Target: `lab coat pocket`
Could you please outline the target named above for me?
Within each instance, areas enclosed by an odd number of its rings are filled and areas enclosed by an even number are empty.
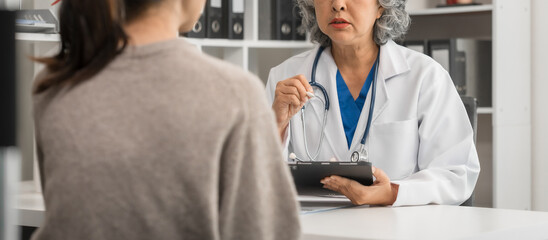
[[[384,170],[392,180],[395,180],[407,177],[415,171],[417,160],[419,143],[418,128],[418,120],[416,118],[408,120],[379,123],[374,123],[371,132],[370,146],[369,150],[372,164]]]

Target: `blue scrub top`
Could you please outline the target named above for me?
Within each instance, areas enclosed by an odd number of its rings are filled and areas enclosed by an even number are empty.
[[[361,111],[365,103],[366,98],[372,82],[373,82],[375,75],[374,71],[376,67],[377,62],[376,60],[370,71],[357,99],[355,101],[352,95],[349,90],[339,70],[337,70],[336,80],[337,82],[337,89],[338,97],[342,120],[343,125],[347,141],[348,148],[350,148],[352,141],[361,113]]]

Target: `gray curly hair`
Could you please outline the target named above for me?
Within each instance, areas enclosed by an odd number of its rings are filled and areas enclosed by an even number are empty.
[[[405,5],[407,0],[377,0],[380,5],[384,10],[380,18],[375,23],[373,37],[375,42],[379,45],[384,45],[390,40],[402,40],[408,29],[411,21],[409,14],[405,10]],[[314,4],[314,0],[296,0],[296,4],[300,11],[302,18],[302,24],[303,28],[299,31],[309,31],[311,34],[311,40],[318,43],[323,46],[331,46],[331,39],[320,30],[316,20]]]

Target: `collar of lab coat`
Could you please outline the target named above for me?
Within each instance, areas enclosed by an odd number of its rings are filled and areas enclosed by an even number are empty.
[[[387,80],[398,75],[406,72],[410,70],[410,67],[405,56],[400,49],[403,48],[392,41],[390,39],[386,44],[381,46],[379,71],[380,71],[383,77],[378,79]]]
[[[329,95],[331,102],[327,118],[327,122],[325,130],[325,136],[331,148],[332,152],[336,154],[338,159],[344,161],[348,161],[353,151],[359,149],[360,142],[366,126],[371,100],[371,90],[369,92],[360,117],[356,131],[349,149],[338,146],[344,143],[346,146],[346,138],[342,122],[336,85],[336,73],[338,69],[332,56],[330,48],[326,48],[321,57],[318,65],[317,74],[317,81],[325,87]],[[372,125],[377,117],[380,116],[389,103],[389,93],[386,87],[386,81],[402,73],[409,71],[410,67],[405,56],[401,51],[399,46],[392,41],[388,41],[386,44],[381,46],[378,72],[375,104]],[[324,111],[321,105],[313,105],[314,112],[318,121],[322,122]],[[312,69],[312,64],[315,54],[310,54],[307,60],[310,64],[304,64],[308,69]],[[312,51],[316,54],[319,46]],[[366,147],[369,145],[367,140]]]
[[[390,97],[386,87],[386,81],[387,81],[396,76],[406,72],[410,70],[410,67],[405,56],[401,51],[401,47],[391,40],[389,40],[386,44],[381,46],[380,51],[379,67],[377,83],[377,92],[375,102],[375,107],[373,117],[373,122],[382,113],[387,106]],[[371,98],[368,96],[369,100]],[[367,107],[369,108],[369,103]]]

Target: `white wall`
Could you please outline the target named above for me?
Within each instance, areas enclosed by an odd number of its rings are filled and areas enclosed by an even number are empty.
[[[531,30],[532,34],[532,101],[532,195],[532,210],[544,211],[548,211],[548,108],[546,104],[548,101],[548,70],[546,66],[548,59],[548,29],[546,25],[548,22],[548,16],[545,14],[548,9],[548,1],[544,0],[531,0],[532,18],[532,26]],[[518,84],[520,79],[517,79]]]

